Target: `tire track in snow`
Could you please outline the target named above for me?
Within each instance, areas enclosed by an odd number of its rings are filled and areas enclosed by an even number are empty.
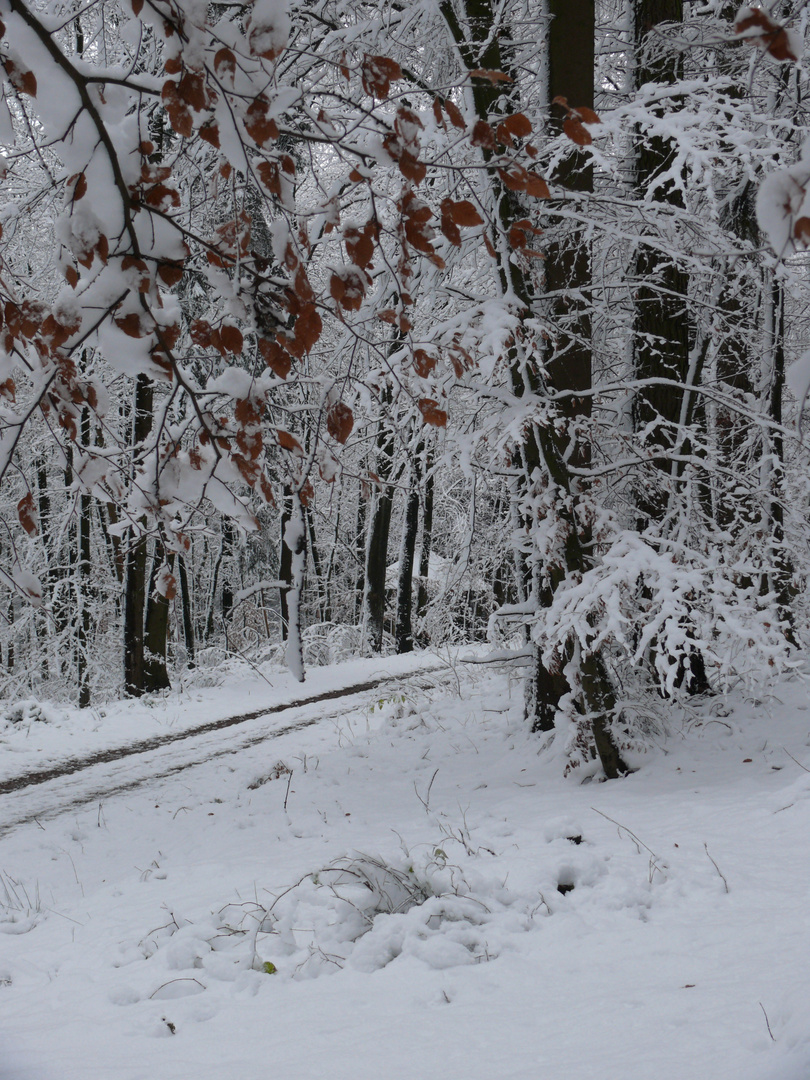
[[[340,709],[303,717],[281,726],[223,741],[215,736],[223,730],[284,712],[295,712],[327,701],[358,697],[391,683],[427,690],[449,681],[453,676],[434,668],[426,668],[403,675],[387,676],[335,690],[326,691],[309,697],[206,723],[187,730],[154,737],[134,744],[103,751],[89,757],[68,759],[53,768],[31,772],[0,784],[5,813],[0,821],[0,837],[20,826],[59,815],[85,805],[131,790],[149,782],[164,779],[219,757],[239,753],[256,745],[353,712],[361,703],[355,700]],[[196,740],[186,748],[171,745],[188,740]],[[434,676],[430,682],[417,680],[426,675]]]

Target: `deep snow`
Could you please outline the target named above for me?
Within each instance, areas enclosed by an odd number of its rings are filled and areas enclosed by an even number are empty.
[[[627,780],[583,784],[561,777],[560,757],[522,729],[520,687],[503,672],[458,666],[460,692],[388,688],[345,714],[76,811],[13,829],[0,839],[0,1076],[4,1080],[215,1080],[448,1077],[469,1080],[703,1080],[806,1080],[810,1073],[810,879],[810,738],[807,687],[797,678],[755,701],[733,696],[704,701],[671,717]],[[144,705],[119,706],[5,733],[4,776],[30,768],[30,758],[52,761],[144,730],[132,721],[185,725],[262,704],[260,684],[243,682]],[[346,672],[323,671],[317,678],[339,680]]]

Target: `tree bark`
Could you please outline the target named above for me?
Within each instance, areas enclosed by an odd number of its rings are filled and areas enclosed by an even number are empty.
[[[412,464],[406,507],[400,556],[397,590],[397,610],[395,630],[396,649],[397,653],[413,652],[414,644],[412,622],[413,600],[413,573],[420,501],[419,488],[420,478],[418,452]]]
[[[365,625],[367,644],[373,653],[379,654],[382,650],[385,614],[385,594],[387,558],[394,490],[392,484],[394,443],[392,432],[380,424],[377,440],[377,473],[380,485],[375,498],[370,522],[366,553],[365,576]],[[390,400],[390,391],[384,396]]]
[[[172,688],[166,664],[170,607],[168,598],[157,591],[158,578],[161,570],[167,562],[170,569],[174,566],[174,555],[170,555],[167,560],[164,545],[159,540],[155,545],[145,621],[145,650],[143,688],[145,693],[153,693]]]
[[[77,613],[77,665],[78,703],[80,708],[88,707],[91,702],[89,672],[90,632],[91,621],[90,606],[91,578],[91,522],[92,500],[89,493],[83,490],[79,500],[78,540],[78,561],[76,575]],[[90,417],[89,410],[86,406],[82,409],[81,428],[82,445],[89,446],[90,434]]]
[[[146,595],[147,540],[142,533],[131,530],[126,555],[124,618],[124,671],[126,692],[133,696],[140,696],[144,693],[145,661],[144,622]],[[149,434],[152,422],[153,388],[151,381],[145,375],[139,375],[136,381],[132,415],[132,445],[135,453]]]
[[[583,533],[574,508],[579,486],[571,474],[568,456],[569,432],[558,433],[549,425],[534,424],[525,426],[525,436],[517,452],[522,488],[516,494],[519,510],[539,484],[545,483],[560,489],[560,522],[567,534],[561,566],[544,567],[546,597],[551,595],[566,575],[582,575],[591,565],[589,538]],[[467,67],[504,71],[513,80],[507,92],[501,82],[483,85],[483,80],[473,81],[472,97],[478,117],[485,120],[515,104],[520,74],[509,70],[507,35],[491,33],[497,17],[489,0],[467,0],[464,9],[471,39],[467,35],[449,2],[442,3],[440,8]],[[583,712],[589,717],[594,745],[608,779],[628,772],[613,739],[609,726],[615,712],[615,699],[607,670],[597,655],[587,654],[580,664],[579,682]],[[510,354],[509,374],[512,392],[519,399],[547,396],[550,389],[559,389],[545,375],[537,357],[515,347]],[[554,674],[544,667],[537,651],[534,678],[540,692],[527,694],[527,718],[535,729],[553,726],[559,700],[559,685]],[[503,248],[499,254],[499,272],[502,294],[515,297],[528,317],[536,304],[533,287],[524,269]],[[592,3],[576,10],[587,22],[571,24],[554,39],[568,49],[588,48],[593,58]],[[506,234],[514,219],[529,216],[491,170],[491,182],[501,226]],[[576,62],[559,59],[555,69],[560,78],[582,72],[586,66],[581,58]],[[572,83],[571,98],[581,92],[589,96],[570,104],[577,106],[593,100],[593,65],[591,61],[589,88]],[[561,3],[555,8],[561,20],[567,19],[574,6]],[[582,366],[574,365],[577,389],[585,389]],[[535,521],[524,518],[522,525],[531,534]],[[567,378],[565,364],[559,364],[557,378]],[[571,272],[584,263],[573,257]],[[525,555],[519,549],[515,555],[525,563]],[[583,313],[574,308],[575,320]],[[483,151],[485,164],[491,158]],[[532,574],[537,588],[540,581]]]
[[[422,526],[419,571],[419,582],[417,596],[417,616],[419,621],[423,622],[427,613],[429,598],[428,583],[430,575],[430,559],[432,543],[434,499],[434,479],[432,469],[432,457],[428,455],[425,466],[426,478],[424,486],[424,506],[422,518]],[[422,637],[427,638],[425,632],[421,631]]]
[[[184,634],[187,656],[187,666],[193,669],[196,665],[196,657],[194,623],[192,612],[192,598],[189,587],[185,558],[178,554],[177,561],[182,603],[182,613]]]

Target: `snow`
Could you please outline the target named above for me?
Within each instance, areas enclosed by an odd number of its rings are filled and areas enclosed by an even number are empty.
[[[738,694],[696,701],[652,739],[636,773],[622,781],[580,784],[560,777],[558,764],[521,723],[521,687],[503,672],[457,667],[453,689],[420,690],[414,681],[373,693],[340,714],[338,702],[322,703],[323,721],[72,811],[8,830],[0,836],[0,1077],[4,1080],[237,1080],[268,1075],[293,1078],[426,1077],[663,1080],[804,1080],[810,1071],[807,829],[810,822],[810,743],[807,684],[797,677],[755,700]],[[257,682],[168,698],[155,707],[180,727],[293,691],[293,683],[260,692]],[[29,714],[28,733],[45,760],[66,754],[68,731]],[[69,721],[82,749],[106,737],[75,711]],[[121,730],[144,735],[133,709],[115,706]],[[332,686],[347,678],[347,667],[309,673]],[[364,662],[364,675],[392,667],[390,659]]]

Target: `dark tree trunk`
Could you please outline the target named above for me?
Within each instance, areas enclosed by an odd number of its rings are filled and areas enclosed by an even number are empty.
[[[182,555],[178,555],[177,562],[181,594],[183,627],[187,656],[187,666],[193,669],[196,665],[196,657],[194,623],[192,612],[192,597],[190,593],[185,560]]]
[[[429,599],[428,584],[430,572],[430,560],[432,541],[434,498],[434,479],[432,471],[432,459],[429,454],[426,460],[426,478],[424,486],[424,507],[423,511],[419,571],[419,583],[417,595],[417,616],[420,621],[426,617]]]
[[[314,522],[311,509],[308,505],[303,507],[303,511],[308,538],[308,548],[311,555],[314,574],[314,583],[317,596],[317,607],[318,619],[321,623],[331,621],[331,614],[329,610],[328,584],[316,538]]]
[[[77,659],[78,703],[80,708],[89,707],[91,700],[89,666],[91,614],[90,610],[91,576],[91,522],[92,500],[90,494],[83,491],[79,500],[78,541],[78,559],[76,583],[78,624],[77,629]],[[88,447],[90,439],[90,415],[88,407],[82,410],[81,429],[82,444]]]
[[[234,596],[231,578],[228,572],[229,566],[232,562],[235,543],[235,532],[233,524],[229,518],[225,517],[222,520],[222,565],[220,569],[221,579],[221,615],[227,639],[228,622],[234,605]]]
[[[396,649],[397,653],[405,653],[413,651],[414,645],[412,622],[413,596],[413,571],[419,512],[420,497],[419,492],[420,472],[417,456],[412,465],[405,515],[401,548],[397,592],[397,610],[395,631]]]
[[[576,501],[579,485],[570,472],[568,434],[560,435],[547,426],[528,426],[517,455],[524,489],[516,494],[517,507],[531,496],[537,477],[545,476],[549,484],[560,489],[560,518],[568,536],[563,555],[564,566],[544,568],[546,596],[551,595],[565,575],[581,575],[591,567],[589,537],[583,533],[576,515],[565,504]],[[577,107],[593,101],[593,2],[581,5],[574,2],[553,7],[560,20],[554,40],[563,50],[585,50],[579,60],[560,55],[552,67],[555,79],[573,80],[556,90]],[[466,0],[464,27],[449,1],[439,6],[467,67],[500,70],[509,74],[509,41],[490,32],[497,19],[490,0]],[[588,715],[595,748],[608,779],[627,772],[609,729],[616,708],[609,674],[598,655],[587,654],[580,664],[579,678],[583,712]],[[550,387],[538,359],[515,348],[511,352],[509,372],[512,392],[520,399],[561,389],[554,384]],[[527,717],[535,728],[553,725],[559,697],[555,675],[545,670],[537,655],[535,680],[540,684],[540,692],[527,695]],[[476,113],[482,119],[517,104],[515,89],[521,75],[515,70],[513,84],[473,82],[472,95]],[[535,305],[532,282],[516,260],[503,252],[498,260],[501,290],[517,298],[529,316]],[[504,232],[515,219],[529,216],[512,194],[505,191],[493,169],[490,176]],[[571,329],[586,313],[572,304],[567,310],[568,328],[562,327],[561,340],[571,337]],[[586,390],[583,364],[590,363],[585,352],[574,366],[575,390]],[[571,257],[570,273],[580,273],[587,264],[576,251]],[[565,364],[558,364],[556,375],[563,380],[569,377]],[[578,83],[586,67],[590,56],[590,72],[585,86]],[[574,10],[578,18],[562,27]],[[523,525],[531,531],[535,522],[526,520]],[[586,406],[582,402],[575,406],[580,413]],[[484,151],[484,162],[491,161]]]
[[[354,620],[357,624],[362,620],[363,612],[363,600],[365,588],[366,538],[365,533],[366,509],[368,500],[366,484],[362,484],[358,499],[356,521],[354,548],[355,548],[357,569],[355,581]]]
[[[141,696],[144,691],[145,661],[144,620],[146,596],[147,539],[143,534],[130,531],[126,558],[124,621],[124,667],[126,692],[134,696]],[[152,425],[153,385],[145,375],[138,375],[135,387],[132,420],[132,443],[135,454],[148,435]]]
[[[143,689],[147,694],[172,688],[166,663],[170,607],[169,599],[157,591],[158,576],[166,562],[166,553],[162,542],[158,541],[155,546],[145,621],[145,651]],[[169,569],[173,566],[174,558],[173,554],[168,560]]]
[[[377,438],[377,472],[379,483],[370,520],[365,569],[365,609],[367,641],[372,652],[379,654],[382,650],[385,615],[385,594],[387,559],[394,490],[392,483],[394,442],[391,432],[381,426]],[[390,403],[390,391],[385,396],[385,403]]]
[[[382,649],[385,613],[385,586],[388,545],[393,499],[393,487],[383,481],[383,485],[377,493],[372,514],[367,553],[365,579],[365,597],[368,643],[373,653],[380,653]]]
[[[644,477],[636,496],[641,528],[664,519],[670,496],[671,452],[680,440],[681,405],[689,369],[690,325],[688,306],[688,275],[673,259],[660,250],[654,235],[649,241],[641,238],[636,257],[634,348],[635,375],[637,379],[666,379],[679,385],[648,385],[638,390],[635,403],[635,429],[646,432],[646,442],[653,452],[654,470]],[[665,47],[655,29],[662,23],[683,21],[683,0],[635,0],[636,87],[652,83],[672,85],[680,78],[682,64],[679,54]],[[635,158],[636,186],[639,199],[654,191],[653,202],[670,207],[684,207],[683,192],[671,179],[659,185],[659,179],[671,170],[676,160],[677,143],[666,136],[639,133]]]

